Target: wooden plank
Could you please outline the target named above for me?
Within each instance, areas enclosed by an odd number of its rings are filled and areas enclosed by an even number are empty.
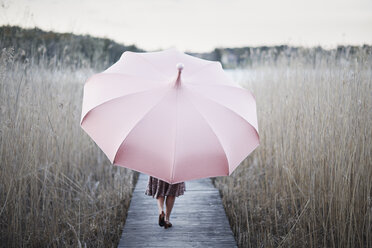
[[[213,185],[210,179],[205,179],[186,181],[186,191],[184,195],[176,198],[175,204],[173,208],[170,220],[174,226],[166,230],[158,225],[158,213],[156,200],[150,196],[145,195],[145,192],[148,180],[148,176],[141,173],[132,197],[130,206],[120,242],[118,247],[122,248],[131,247],[237,247],[235,240],[227,219],[218,190]]]

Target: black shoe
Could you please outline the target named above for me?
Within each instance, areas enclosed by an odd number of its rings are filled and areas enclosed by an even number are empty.
[[[159,226],[164,226],[165,224],[165,219],[164,221],[165,215],[165,214],[162,210],[162,212],[159,216]]]
[[[165,221],[164,226],[165,229],[172,227],[172,223],[168,222],[170,221]]]

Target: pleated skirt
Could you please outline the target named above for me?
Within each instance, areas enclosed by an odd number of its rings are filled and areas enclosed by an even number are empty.
[[[186,190],[185,182],[182,182],[174,184],[170,184],[166,182],[156,178],[149,176],[147,187],[145,194],[154,198],[162,197],[167,196],[174,196],[179,197],[177,196],[183,195]]]

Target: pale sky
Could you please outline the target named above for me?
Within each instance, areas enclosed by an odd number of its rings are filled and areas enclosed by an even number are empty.
[[[0,0],[0,25],[8,24],[26,27],[32,27],[36,26],[47,31],[69,32],[109,38],[126,45],[134,44],[146,50],[164,49],[174,47],[182,51],[203,52],[211,51],[216,47],[231,47],[273,45],[279,45],[283,44],[308,47],[320,45],[326,48],[332,48],[341,44],[359,45],[364,44],[372,44],[372,0],[264,0],[254,1],[230,0],[83,0]]]

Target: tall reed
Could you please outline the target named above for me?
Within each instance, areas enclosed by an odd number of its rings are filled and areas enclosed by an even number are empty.
[[[110,165],[104,155],[79,126],[81,110],[83,84],[88,77],[96,72],[91,69],[89,65],[77,67],[66,64],[60,64],[58,60],[42,60],[38,64],[28,57],[23,61],[15,59],[19,54],[11,49],[2,49],[0,60],[0,159],[1,163],[0,174],[0,246],[9,247],[63,247],[67,246],[82,247],[114,247],[118,243],[137,174],[125,169]]]
[[[315,58],[309,63],[306,56],[289,59],[283,56],[280,61],[272,64],[269,57],[267,65],[249,67],[238,81],[255,95],[257,103],[260,145],[250,156],[245,159],[232,176],[215,178],[214,182],[223,196],[223,203],[227,213],[234,233],[240,247],[372,247],[372,69],[372,53],[361,50],[357,55],[337,58],[330,55]]]

